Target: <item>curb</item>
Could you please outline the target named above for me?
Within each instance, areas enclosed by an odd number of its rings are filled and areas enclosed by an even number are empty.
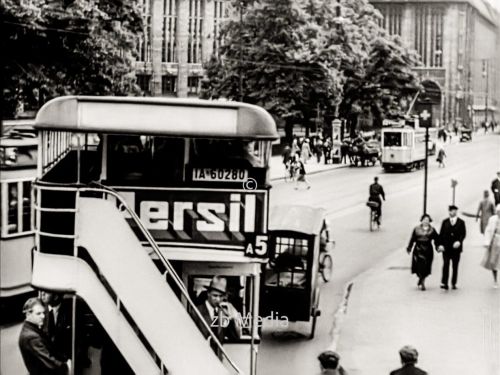
[[[331,331],[332,341],[328,349],[329,350],[336,351],[337,346],[340,338],[340,334],[343,320],[347,312],[348,304],[351,291],[354,285],[354,280],[352,280],[346,284],[342,298],[342,299],[334,315],[334,317]]]
[[[334,171],[334,170],[346,168],[350,166],[351,165],[347,165],[343,164],[331,168],[323,169],[318,170],[310,172],[307,172],[307,175],[312,175],[330,171]],[[278,181],[285,180],[285,177],[277,177],[273,178],[270,178],[270,181]]]

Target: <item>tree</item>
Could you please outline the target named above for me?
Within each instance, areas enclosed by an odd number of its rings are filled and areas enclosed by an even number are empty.
[[[3,0],[0,6],[0,14],[3,20],[4,72],[3,76],[4,116],[15,116],[21,106],[36,109],[51,97],[67,94],[124,95],[138,92],[133,72],[133,66],[137,42],[142,32],[142,19],[137,1],[117,0],[32,0],[28,2],[21,2],[13,0]]]
[[[321,29],[305,11],[303,3],[291,0],[264,0],[260,2],[248,3],[244,9],[243,22],[240,29],[239,20],[229,21],[222,32],[223,43],[220,50],[220,56],[212,58],[206,66],[206,76],[202,88],[202,96],[206,98],[222,97],[232,100],[240,100],[259,105],[268,110],[274,117],[285,121],[287,135],[290,140],[292,125],[298,121],[306,122],[310,119],[312,110],[319,104],[323,107],[331,106],[339,92],[338,72],[324,53],[327,44]],[[242,77],[242,92],[240,93],[240,73]]]
[[[401,115],[403,111],[401,103],[401,99],[406,99],[410,96],[415,94],[420,88],[417,74],[411,69],[419,65],[417,54],[404,47],[398,36],[388,37],[377,37],[372,43],[370,54],[366,66],[366,74],[364,79],[363,92],[360,102],[362,106],[370,109],[374,117],[374,126],[381,127],[383,119],[388,116]]]

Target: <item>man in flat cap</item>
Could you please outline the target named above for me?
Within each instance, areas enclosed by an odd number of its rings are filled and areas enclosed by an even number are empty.
[[[347,375],[347,372],[339,365],[340,357],[336,352],[328,350],[321,353],[318,357],[320,364],[321,371],[320,375]]]
[[[207,296],[206,300],[197,306],[197,307],[204,319],[215,334],[221,343],[227,340],[236,340],[240,338],[242,334],[242,320],[236,308],[230,303],[226,301],[227,297],[227,279],[220,276],[214,276],[207,288]]]
[[[427,372],[424,371],[415,366],[418,360],[418,353],[416,349],[411,346],[407,345],[402,348],[399,352],[402,365],[400,369],[395,370],[390,373],[390,375],[427,375]]]
[[[457,216],[458,207],[454,205],[449,205],[449,217],[442,222],[441,228],[438,240],[438,251],[443,252],[443,263],[441,285],[442,289],[448,290],[449,272],[450,261],[452,265],[452,276],[451,281],[453,289],[456,289],[458,274],[458,269],[461,253],[463,249],[463,242],[466,236],[466,229],[465,222]]]

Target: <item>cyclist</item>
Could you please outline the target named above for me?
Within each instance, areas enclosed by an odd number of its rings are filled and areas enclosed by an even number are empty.
[[[375,202],[379,203],[377,208],[375,208],[376,212],[377,219],[377,224],[380,225],[380,221],[382,214],[382,198],[385,202],[385,193],[383,188],[378,182],[378,177],[374,177],[374,183],[371,184],[369,188],[369,201]]]

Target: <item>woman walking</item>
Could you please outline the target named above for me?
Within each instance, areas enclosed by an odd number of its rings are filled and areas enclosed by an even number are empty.
[[[306,172],[304,164],[299,155],[300,154],[296,154],[295,156],[294,165],[296,169],[297,172],[297,176],[295,190],[297,190],[299,186],[299,183],[302,182],[306,184],[307,188],[308,189],[312,188],[306,178]]]
[[[447,156],[443,147],[441,147],[438,152],[437,160],[439,169],[440,168],[443,167],[444,169],[445,165],[444,160],[446,157]]]
[[[476,221],[480,219],[480,230],[481,234],[485,234],[485,229],[491,216],[495,215],[495,207],[493,202],[489,198],[489,191],[485,190],[483,200],[479,203],[478,210],[476,216]]]
[[[498,271],[500,267],[500,204],[496,206],[496,215],[492,216],[489,220],[487,225],[485,229],[485,240],[486,252],[481,265],[485,268],[492,271],[494,282],[493,288],[498,288]]]
[[[412,258],[411,273],[418,275],[418,287],[422,290],[426,290],[425,285],[425,278],[431,274],[434,246],[438,238],[438,234],[434,227],[431,226],[432,218],[427,214],[425,214],[421,217],[420,224],[414,228],[407,250],[409,254],[413,251]]]

